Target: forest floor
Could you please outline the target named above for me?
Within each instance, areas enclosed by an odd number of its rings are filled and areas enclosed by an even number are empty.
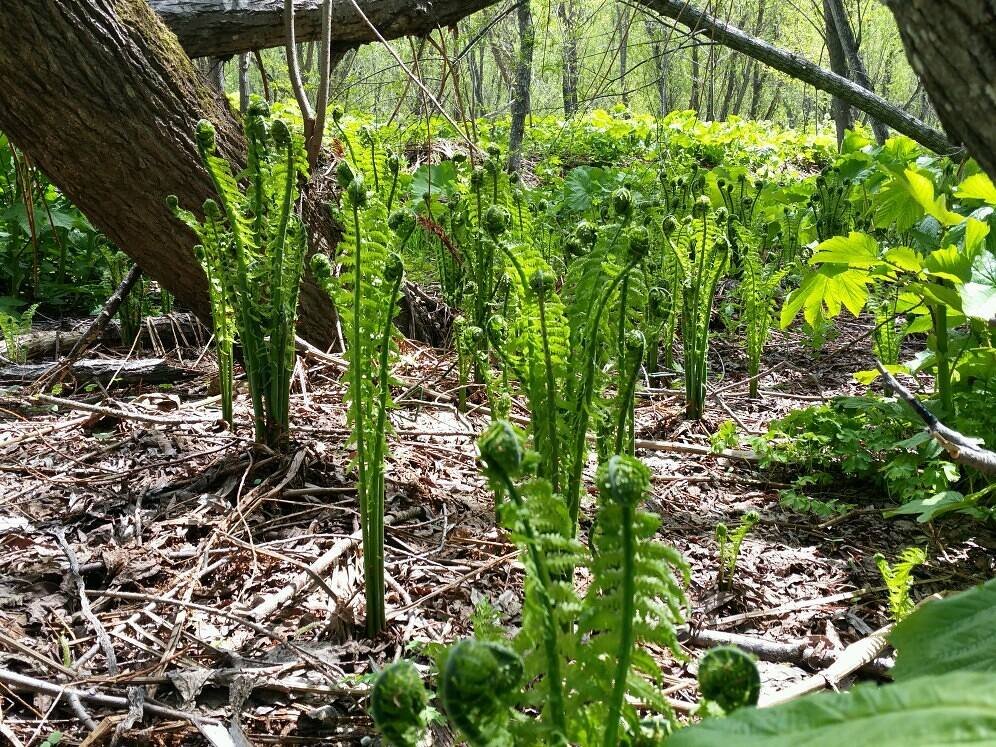
[[[198,360],[199,379],[172,387],[112,389],[113,401],[129,404],[129,413],[115,416],[26,401],[9,389],[0,409],[0,670],[35,678],[24,683],[0,674],[0,733],[14,744],[35,744],[55,729],[64,732],[63,744],[103,744],[118,730],[123,743],[238,745],[240,729],[252,744],[357,744],[375,732],[363,709],[366,674],[401,656],[413,657],[429,671],[422,644],[447,642],[470,631],[474,613],[486,600],[502,624],[514,630],[521,612],[522,569],[513,547],[495,526],[493,500],[475,464],[475,436],[489,421],[478,404],[462,415],[453,406],[455,375],[447,353],[404,342],[387,481],[388,632],[370,641],[365,636],[357,508],[349,471],[341,360],[313,353],[300,358],[293,397],[294,447],[286,459],[252,450],[244,424],[234,434],[218,427],[209,391],[212,361],[202,350],[173,350],[166,357],[188,367]],[[985,577],[995,540],[976,525],[949,521],[935,527],[881,517],[886,501],[856,485],[841,485],[839,497],[856,507],[835,519],[789,512],[778,505],[779,476],[761,472],[749,460],[710,455],[708,433],[732,419],[742,434],[762,434],[772,418],[832,396],[859,392],[851,373],[869,367],[866,324],[851,322],[817,355],[790,333],[777,333],[768,349],[760,399],[747,398],[745,364],[737,342],[717,335],[711,360],[715,377],[705,423],[682,420],[682,396],[662,383],[638,401],[637,436],[654,477],[648,508],[664,520],[659,538],[674,545],[691,564],[689,662],[663,658],[670,697],[681,714],[695,702],[694,666],[700,632],[735,633],[795,646],[794,661],[760,664],[766,692],[778,691],[814,672],[801,660],[831,662],[843,647],[888,623],[888,605],[872,556],[929,544],[931,561],[919,570],[916,597],[969,585]],[[763,518],[744,543],[731,592],[717,591],[716,523],[734,525],[752,508]],[[64,686],[90,694],[64,708],[54,698]],[[76,402],[109,403],[99,390],[71,395]],[[326,570],[310,575],[305,566],[321,559]],[[100,704],[93,693],[122,699]],[[244,399],[236,420],[248,423]]]

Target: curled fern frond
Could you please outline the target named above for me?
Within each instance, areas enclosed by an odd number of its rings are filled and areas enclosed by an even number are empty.
[[[427,727],[428,694],[420,676],[414,666],[409,661],[397,661],[381,671],[374,683],[370,699],[370,713],[377,727],[389,745],[396,747],[416,747]]]
[[[757,704],[761,688],[761,678],[754,660],[751,656],[737,647],[729,646],[721,646],[709,650],[700,661],[697,676],[700,692],[704,698],[716,703],[727,713],[744,706],[753,706]]]
[[[511,705],[520,687],[523,675],[523,662],[515,652],[500,644],[467,638],[455,644],[447,653],[440,679],[440,694],[446,713],[472,747],[511,747],[513,743],[508,723],[512,715]]]

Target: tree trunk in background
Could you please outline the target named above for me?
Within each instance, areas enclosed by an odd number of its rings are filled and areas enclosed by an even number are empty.
[[[886,0],[897,21],[908,58],[922,81],[940,120],[954,140],[963,143],[989,175],[996,179],[996,61],[996,1],[988,0]]]
[[[823,0],[823,7],[825,38],[832,72],[843,77],[851,77],[846,56],[830,6],[831,0]],[[838,149],[842,144],[847,130],[852,129],[854,125],[850,106],[846,101],[834,95],[831,100],[831,112],[835,124]]]
[[[565,117],[570,118],[578,111],[578,78],[579,74],[578,61],[577,26],[577,15],[573,0],[562,0],[558,5],[558,15],[561,21],[563,29],[563,64],[562,81],[563,103]]]
[[[627,7],[621,3],[616,3],[617,27],[619,37],[618,57],[619,69],[620,101],[625,106],[629,106],[629,96],[626,81],[628,69],[628,52],[630,17]]]
[[[249,72],[250,61],[248,53],[243,53],[238,56],[238,79],[239,89],[240,111],[245,112],[248,106],[250,97]]]
[[[535,33],[529,0],[525,0],[517,6],[517,20],[519,36],[519,48],[516,63],[509,140],[509,170],[518,172],[521,162],[521,148],[524,136],[526,119],[531,110],[531,85],[535,39]]]
[[[717,43],[738,51],[811,86],[841,98],[930,149],[940,153],[953,153],[959,150],[944,133],[928,126],[881,97],[834,73],[796,54],[780,49],[694,7],[684,0],[636,0],[639,4],[661,15],[674,20]],[[965,80],[976,81],[978,86],[986,87],[991,79],[994,53],[987,35],[966,29],[964,38],[975,39],[981,59],[988,55],[987,77],[977,71]],[[985,5],[990,8],[986,31],[993,31],[993,0],[971,0],[972,5]],[[956,78],[948,81],[948,95],[954,100],[955,94],[964,93],[964,86],[958,86]],[[990,128],[991,117],[973,117],[974,126]],[[996,89],[987,93],[990,109],[996,105]],[[923,9],[935,5],[924,0],[916,0],[912,5]],[[970,0],[943,0],[946,7]],[[943,54],[943,41],[938,37],[936,53]],[[893,0],[898,8],[902,4]]]
[[[691,78],[691,86],[689,102],[689,108],[698,112],[700,108],[700,75],[699,46],[696,39],[692,38],[690,74]]]
[[[651,52],[655,61],[655,68],[657,77],[655,86],[658,94],[659,104],[659,115],[666,116],[670,110],[669,90],[670,56],[666,49],[666,41],[662,32],[662,25],[647,16],[645,20],[645,27],[651,46]]]
[[[856,39],[842,0],[825,0],[825,11],[829,9],[839,43],[842,49],[849,68],[852,80],[859,85],[870,91],[875,91],[865,65],[860,56]],[[869,117],[869,122],[878,143],[883,144],[889,135],[889,128],[873,117]]]

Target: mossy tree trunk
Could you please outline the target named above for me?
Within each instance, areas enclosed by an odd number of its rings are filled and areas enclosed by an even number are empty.
[[[167,194],[176,194],[184,207],[196,210],[214,192],[194,142],[194,124],[202,117],[215,123],[221,152],[235,162],[244,162],[245,145],[238,120],[222,96],[207,84],[177,41],[144,0],[47,0],[6,3],[0,15],[0,129],[22,148],[95,225],[183,304],[205,319],[209,314],[205,278],[192,252],[194,236],[172,216],[165,203]],[[333,336],[328,300],[309,282],[301,292],[301,333],[317,345],[329,342]],[[314,183],[303,201],[304,214],[312,229],[313,250],[335,240],[335,227]]]

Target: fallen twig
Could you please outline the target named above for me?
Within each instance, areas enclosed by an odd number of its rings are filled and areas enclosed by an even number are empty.
[[[128,698],[84,691],[39,679],[0,668],[0,681],[12,686],[56,696],[56,698],[74,696],[83,701],[105,706],[128,709],[129,705]],[[219,724],[217,720],[178,710],[146,701],[144,707],[145,711],[164,717],[185,720],[192,723]]]
[[[996,474],[996,453],[980,446],[977,440],[969,438],[945,425],[919,401],[913,393],[896,379],[877,359],[876,366],[887,384],[902,400],[908,404],[926,425],[929,433],[954,461],[960,464],[971,467],[985,474]]]

